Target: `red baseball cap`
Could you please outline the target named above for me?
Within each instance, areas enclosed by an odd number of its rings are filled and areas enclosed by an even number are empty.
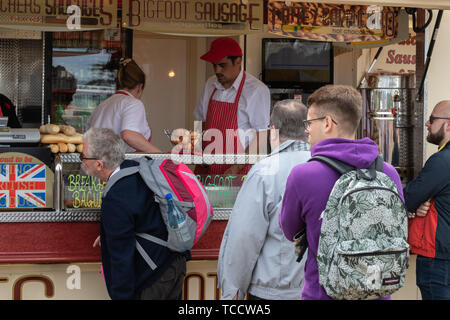
[[[199,58],[212,63],[215,63],[228,56],[238,56],[242,57],[242,51],[238,43],[234,39],[227,37],[221,37],[216,39],[211,43],[210,50]]]

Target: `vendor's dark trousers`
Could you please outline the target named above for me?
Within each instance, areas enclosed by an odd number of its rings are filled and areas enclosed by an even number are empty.
[[[186,258],[182,255],[177,255],[172,264],[158,280],[151,286],[143,290],[137,298],[139,300],[181,300],[182,296],[182,288],[184,280],[186,273]]]
[[[416,262],[416,283],[420,290],[421,294],[423,300],[450,300],[450,260],[445,260],[433,258],[430,258],[418,255]]]

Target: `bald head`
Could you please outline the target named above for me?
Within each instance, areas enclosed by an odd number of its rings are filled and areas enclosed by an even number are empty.
[[[445,117],[450,117],[450,100],[442,100],[435,106],[432,113],[434,116]]]
[[[450,139],[450,100],[443,100],[438,103],[434,108],[430,116],[429,120],[425,124],[428,130],[427,141],[440,147]]]

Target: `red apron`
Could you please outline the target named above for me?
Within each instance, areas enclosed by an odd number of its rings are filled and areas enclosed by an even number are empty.
[[[117,93],[115,94],[120,94],[129,96],[133,97],[135,97],[126,91],[119,90],[115,92]],[[150,129],[151,133],[148,139],[148,142],[150,142],[152,137],[152,132]],[[141,152],[137,150],[136,150],[136,152]]]
[[[237,131],[238,127],[237,115],[239,102],[246,76],[246,72],[243,72],[243,76],[237,93],[234,102],[231,103],[214,100],[213,97],[217,89],[215,88],[210,96],[207,113],[205,126],[204,130],[213,129],[211,128],[218,129],[221,133],[223,140],[223,153],[225,154],[228,150],[232,150],[233,155],[239,153],[243,154],[245,150],[239,138],[239,135],[234,135],[227,140],[226,131],[228,128]],[[197,174],[220,175],[233,165],[214,164],[209,166],[207,170],[202,167],[197,165],[195,170]],[[238,174],[243,175],[247,174],[251,167],[251,164],[243,168]],[[203,151],[210,143],[214,143],[214,141],[203,141]],[[215,150],[211,150],[211,154],[215,154]]]

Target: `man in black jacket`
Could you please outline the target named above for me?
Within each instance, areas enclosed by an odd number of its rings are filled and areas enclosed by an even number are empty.
[[[0,94],[0,117],[8,117],[8,121],[7,126],[11,128],[21,128],[21,125],[17,117],[14,104],[12,102],[9,98],[2,94]]]
[[[450,100],[438,102],[426,123],[428,131],[427,141],[438,146],[438,151],[430,157],[417,177],[407,185],[404,191],[407,209],[412,213],[410,224],[408,241],[411,245],[411,253],[418,253],[416,267],[416,281],[423,299],[450,299]]]
[[[172,251],[165,247],[136,236],[136,233],[145,233],[167,241],[168,234],[158,205],[155,201],[153,193],[147,186],[140,175],[136,173],[122,178],[112,185],[107,194],[102,200],[101,211],[100,238],[103,269],[108,293],[112,299],[146,299],[150,300],[171,299],[181,299],[183,282],[186,271],[186,259],[184,255]],[[82,164],[82,168],[85,172],[106,182],[116,173],[125,168],[138,165],[136,161],[124,160],[125,144],[122,139],[110,129],[100,128],[92,128],[85,133],[83,151],[80,157]],[[156,265],[156,269],[152,269],[136,249],[137,242]]]

